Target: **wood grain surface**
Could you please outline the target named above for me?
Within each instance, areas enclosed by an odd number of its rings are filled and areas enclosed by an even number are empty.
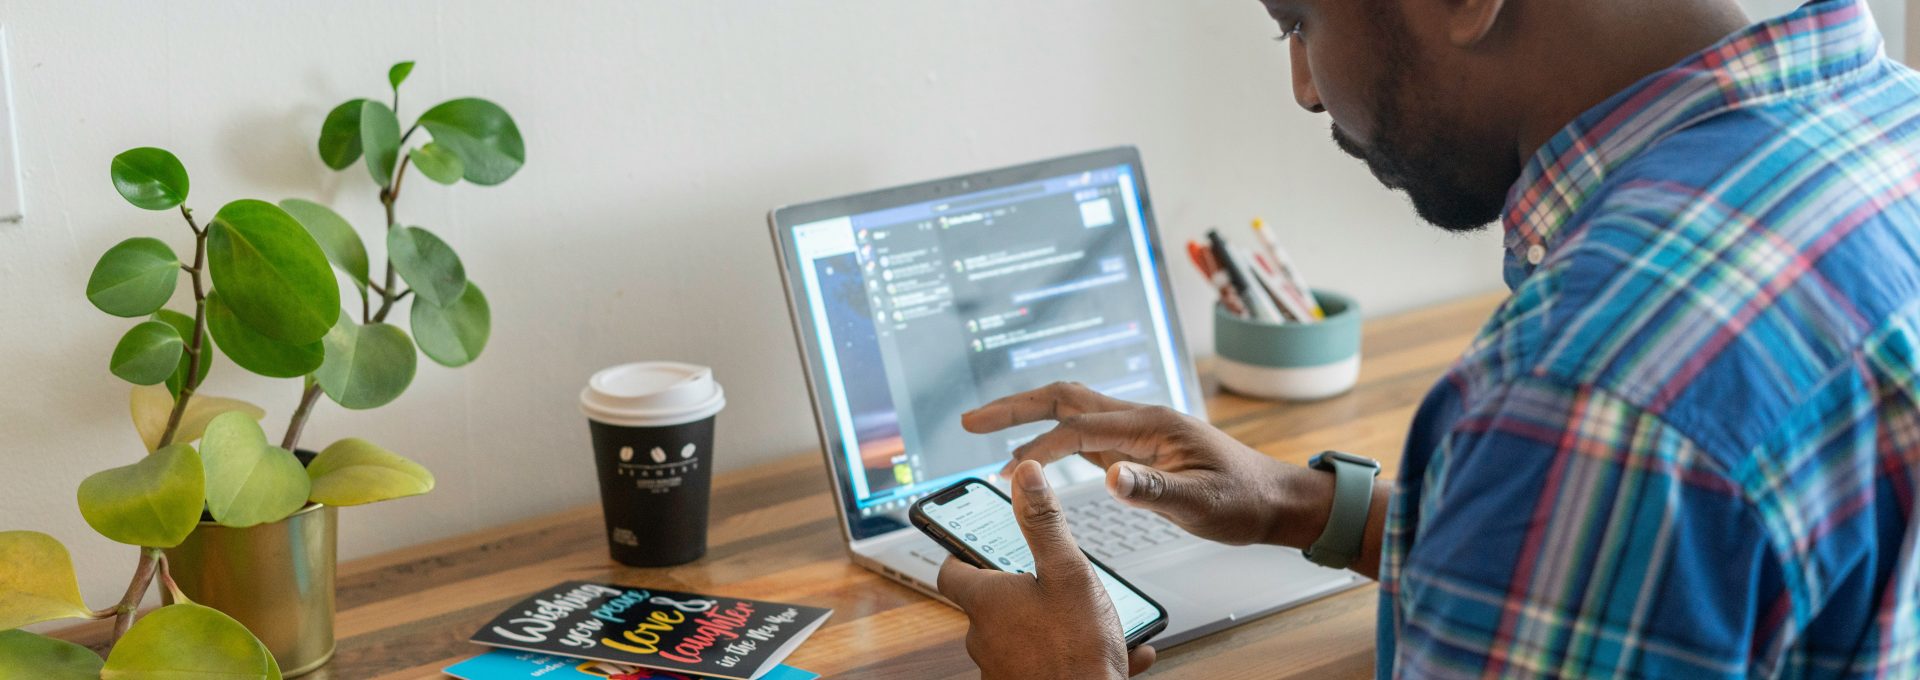
[[[481,624],[531,591],[568,579],[613,582],[831,607],[833,617],[790,657],[789,663],[833,678],[940,678],[977,676],[961,645],[967,622],[957,611],[853,565],[845,555],[821,457],[814,452],[715,477],[708,555],[691,565],[645,569],[620,566],[607,557],[597,504],[342,564],[339,574],[336,657],[308,679],[441,678],[440,669],[484,650],[465,641]],[[1277,403],[1240,398],[1209,386],[1209,416],[1222,429],[1274,458],[1297,463],[1333,447],[1381,460],[1387,477],[1396,473],[1408,422],[1427,390],[1465,346],[1504,294],[1471,298],[1366,322],[1360,382],[1349,394],[1314,403]],[[1369,584],[1164,651],[1149,678],[1364,678],[1372,674],[1377,593]],[[100,648],[107,630],[98,621],[61,631],[58,636]]]

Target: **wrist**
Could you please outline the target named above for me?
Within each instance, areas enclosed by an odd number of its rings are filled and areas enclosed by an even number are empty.
[[[1335,477],[1333,473],[1275,461],[1276,468],[1272,483],[1268,485],[1271,496],[1266,506],[1273,509],[1268,525],[1264,542],[1304,550],[1319,538],[1330,520],[1335,494]]]

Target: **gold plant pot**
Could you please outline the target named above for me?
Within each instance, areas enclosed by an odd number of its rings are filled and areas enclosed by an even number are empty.
[[[337,508],[312,504],[281,521],[239,529],[202,521],[184,543],[166,551],[171,572],[182,592],[194,602],[217,609],[242,623],[270,650],[288,678],[311,672],[329,661],[335,650],[334,624],[337,529]]]

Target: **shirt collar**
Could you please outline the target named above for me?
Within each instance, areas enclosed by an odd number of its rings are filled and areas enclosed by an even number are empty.
[[[1882,56],[1882,38],[1862,0],[1815,0],[1788,14],[1739,31],[1674,66],[1651,75],[1576,118],[1536,152],[1509,193],[1502,221],[1505,233],[1506,283],[1515,288],[1550,254],[1557,233],[1615,168],[1654,142],[1705,117],[1754,102],[1823,87],[1870,64]]]

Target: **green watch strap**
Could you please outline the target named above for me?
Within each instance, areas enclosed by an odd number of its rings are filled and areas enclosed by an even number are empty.
[[[1326,451],[1310,460],[1308,467],[1316,470],[1331,471],[1335,477],[1335,492],[1329,520],[1321,535],[1303,554],[1310,561],[1329,568],[1343,569],[1352,564],[1362,549],[1372,503],[1373,481],[1381,469],[1376,461],[1337,451]]]

